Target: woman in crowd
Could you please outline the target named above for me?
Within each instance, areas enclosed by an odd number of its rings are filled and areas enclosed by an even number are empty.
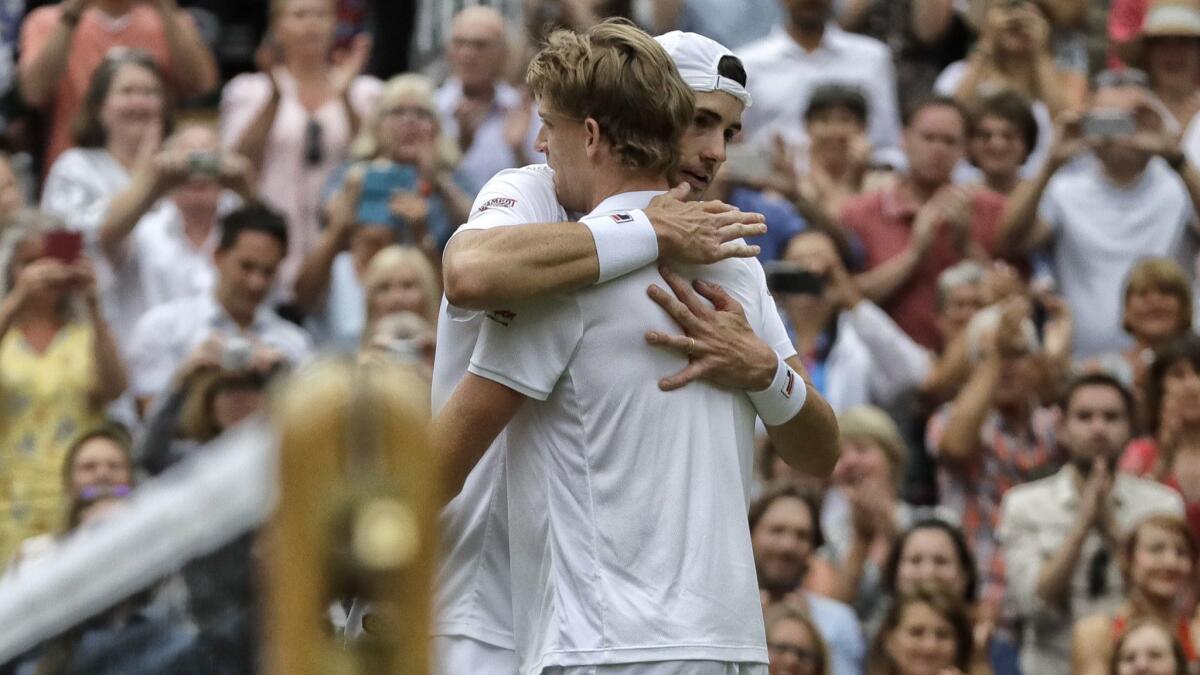
[[[1009,90],[983,98],[972,112],[972,127],[967,148],[970,167],[961,178],[967,181],[978,182],[1001,195],[1010,195],[1021,181],[1021,169],[1038,143],[1039,134],[1038,125],[1028,102],[1019,95]]]
[[[1175,338],[1190,333],[1193,322],[1193,304],[1190,280],[1179,264],[1169,258],[1145,258],[1137,263],[1129,273],[1124,292],[1123,328],[1133,338],[1134,344],[1121,355],[1124,365],[1128,369],[1139,392],[1145,384],[1149,366],[1154,360],[1154,350]]]
[[[1200,7],[1189,0],[1156,0],[1150,4],[1140,28],[1133,39],[1117,46],[1117,52],[1127,65],[1144,71],[1148,77],[1150,88],[1169,113],[1169,118],[1177,130],[1184,133],[1184,149],[1193,160],[1200,158],[1200,127],[1191,124],[1200,108],[1200,94],[1195,86],[1200,79]]]
[[[48,254],[62,224],[42,214],[26,213],[5,232],[0,250],[0,266],[5,292],[0,308],[0,461],[6,468],[0,475],[0,500],[7,505],[0,523],[0,559],[7,559],[18,541],[53,530],[60,517],[63,494],[62,468],[67,449],[78,433],[103,424],[105,406],[119,397],[126,387],[126,375],[114,341],[99,308],[93,271],[83,258],[69,264]]]
[[[1146,379],[1144,398],[1147,435],[1131,441],[1119,460],[1119,468],[1135,475],[1151,478],[1174,488],[1183,496],[1188,519],[1194,537],[1200,538],[1200,337],[1189,333],[1170,341],[1155,351],[1153,361]]]
[[[816,626],[803,610],[789,603],[780,603],[765,611],[765,624],[769,657],[769,675],[831,675],[828,650]]]
[[[436,337],[437,314],[441,294],[439,281],[433,268],[425,257],[415,247],[389,246],[373,259],[367,271],[365,281],[366,301],[365,322],[360,353],[371,352],[382,353],[414,366],[427,381],[431,381]]]
[[[74,147],[60,155],[49,171],[42,193],[42,210],[62,219],[72,229],[94,234],[99,227],[114,196],[128,187],[132,174],[152,159],[173,128],[173,108],[167,95],[160,69],[150,55],[137,50],[121,49],[110,52],[93,75],[74,130]]]
[[[973,636],[973,627],[968,607],[956,594],[945,588],[937,586],[923,586],[897,596],[887,614],[872,647],[868,669],[869,675],[957,675],[990,673],[990,668],[976,658]]]
[[[974,558],[960,529],[941,518],[925,518],[915,523],[897,538],[883,566],[882,589],[884,596],[893,597],[910,592],[922,586],[935,585],[946,587],[960,600],[970,606],[975,604],[978,591],[978,574]],[[878,629],[884,612],[880,611],[866,620],[867,635],[874,635]]]
[[[259,72],[237,76],[224,89],[220,105],[222,142],[250,160],[259,172],[259,191],[265,201],[288,217],[290,246],[280,276],[287,300],[304,256],[316,246],[319,235],[320,195],[331,173],[347,157],[348,149],[381,86],[377,80],[361,75],[370,53],[370,40],[364,36],[357,37],[345,58],[335,65],[331,60],[336,24],[336,9],[334,0],[271,0],[271,38],[259,51]]]
[[[1040,142],[1033,150],[1024,170],[1034,172],[1044,162],[1053,128],[1053,120],[1058,114],[1082,106],[1087,90],[1086,73],[1062,72],[1056,65],[1050,48],[1051,26],[1037,4],[1026,0],[1018,2],[991,2],[986,13],[978,42],[968,58],[950,65],[939,77],[933,89],[938,93],[952,96],[973,110],[982,99],[1006,91],[1012,91],[1033,102],[1032,111],[1038,123]]]
[[[1118,638],[1114,647],[1112,659],[1106,671],[1110,675],[1189,675],[1187,658],[1179,639],[1165,626],[1153,620],[1143,620],[1134,623]]]
[[[1112,645],[1134,623],[1144,620],[1152,620],[1169,627],[1182,646],[1187,663],[1196,663],[1200,658],[1195,647],[1200,644],[1200,618],[1181,611],[1181,600],[1188,597],[1193,589],[1197,547],[1186,522],[1179,517],[1161,514],[1147,517],[1134,528],[1124,543],[1121,562],[1126,582],[1125,602],[1113,613],[1094,615],[1076,622],[1073,636],[1073,672],[1077,675],[1104,675],[1113,659]]]

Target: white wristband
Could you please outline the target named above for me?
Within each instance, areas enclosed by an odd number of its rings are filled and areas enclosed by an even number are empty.
[[[621,276],[654,262],[659,257],[657,236],[648,218],[642,210],[620,211],[609,215],[588,217],[580,220],[591,232],[595,243],[600,271],[598,283],[602,283]]]
[[[746,392],[763,422],[769,426],[778,426],[792,419],[805,405],[807,394],[807,386],[803,379],[781,359],[774,380],[765,390]]]

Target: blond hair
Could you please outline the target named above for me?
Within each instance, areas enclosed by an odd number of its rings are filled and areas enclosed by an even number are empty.
[[[1180,303],[1179,324],[1177,328],[1178,333],[1186,333],[1193,325],[1193,301],[1190,281],[1182,267],[1172,259],[1163,257],[1146,257],[1137,262],[1128,275],[1125,286],[1123,300],[1126,305],[1133,294],[1149,290],[1153,290],[1176,297]],[[1122,326],[1127,333],[1132,330],[1127,318],[1123,317]]]
[[[430,79],[420,74],[401,74],[387,81],[350,148],[350,155],[353,160],[361,161],[372,160],[383,156],[385,151],[378,134],[379,123],[387,111],[402,104],[410,104],[424,109],[429,112],[434,121],[436,138],[435,142],[438,161],[443,168],[454,169],[462,158],[455,142],[444,133],[436,103],[434,87]]]
[[[582,34],[559,30],[550,35],[547,46],[536,55],[529,66],[526,81],[542,107],[576,120],[594,119],[621,165],[634,170],[667,173],[678,165],[680,154],[679,143],[694,114],[694,98],[690,88],[683,82],[672,60],[661,46],[648,35],[625,20],[606,20]]]
[[[390,245],[381,250],[373,256],[365,271],[363,284],[367,301],[367,326],[372,325],[379,317],[372,316],[373,299],[386,281],[389,274],[400,268],[410,268],[416,272],[424,296],[420,316],[432,325],[436,325],[441,290],[437,275],[428,259],[420,250],[412,246]]]

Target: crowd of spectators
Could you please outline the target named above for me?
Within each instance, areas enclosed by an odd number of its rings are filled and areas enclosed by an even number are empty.
[[[154,477],[262,407],[269,381],[320,354],[370,354],[430,369],[441,288],[441,250],[470,213],[477,190],[499,170],[545,161],[535,142],[540,123],[522,68],[551,27],[579,29],[620,14],[655,34],[675,29],[699,31],[730,46],[744,62],[753,101],[707,196],[765,214],[770,232],[754,239],[784,323],[815,385],[840,416],[842,458],[827,484],[790,471],[762,438],[750,523],[773,675],[1065,674],[1152,675],[1200,671],[1200,341],[1194,324],[1200,231],[1200,3],[1195,0],[584,0],[465,1],[273,0],[269,3],[169,0],[14,0],[0,5],[0,307],[0,555],[6,580],[28,572],[76,528],[115,516],[138,480]],[[18,672],[76,672],[108,644],[129,647],[131,615],[220,613],[188,572],[90,622],[91,640],[73,634],[30,652]],[[159,652],[183,637],[159,634]],[[252,564],[246,542],[233,563]]]

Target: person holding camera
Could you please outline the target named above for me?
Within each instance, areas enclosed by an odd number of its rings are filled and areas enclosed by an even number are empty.
[[[214,256],[218,278],[212,290],[171,301],[152,309],[141,318],[134,329],[128,352],[133,377],[132,388],[141,412],[169,389],[172,378],[196,346],[214,334],[229,338],[234,336],[272,347],[282,353],[291,365],[303,361],[312,351],[311,339],[305,331],[282,318],[265,305],[288,246],[287,227],[282,216],[264,206],[254,204],[237,209],[224,217],[220,223],[221,233]]]
[[[1186,159],[1175,133],[1169,130],[1144,74],[1136,71],[1105,72],[1096,78],[1097,87],[1087,116],[1067,113],[1060,120],[1048,161],[1033,179],[1019,186],[1010,196],[1001,219],[998,249],[1004,255],[1021,255],[1052,245],[1052,272],[1062,295],[1077,317],[1078,325],[1074,335],[1074,357],[1079,360],[1129,348],[1133,340],[1122,330],[1123,283],[1137,261],[1148,256],[1174,256],[1186,270],[1193,261],[1181,258],[1187,238],[1196,235],[1196,209],[1200,201],[1200,174]]]
[[[111,316],[128,331],[147,310],[175,299],[189,297],[212,289],[215,275],[212,257],[219,236],[217,222],[222,212],[230,212],[239,201],[250,203],[256,200],[252,171],[248,161],[236,153],[220,151],[216,131],[205,124],[191,124],[181,129],[166,142],[163,148],[138,167],[127,188],[113,197],[97,232],[97,245],[112,273],[104,300]]]
[[[19,541],[53,530],[59,520],[64,492],[61,467],[72,440],[84,430],[102,425],[106,405],[117,399],[126,388],[126,374],[108,325],[100,312],[95,280],[90,264],[82,257],[78,237],[63,231],[60,221],[32,211],[20,213],[4,234],[2,252],[4,295],[0,307],[0,464],[5,467],[0,476],[0,560],[9,560]]]

